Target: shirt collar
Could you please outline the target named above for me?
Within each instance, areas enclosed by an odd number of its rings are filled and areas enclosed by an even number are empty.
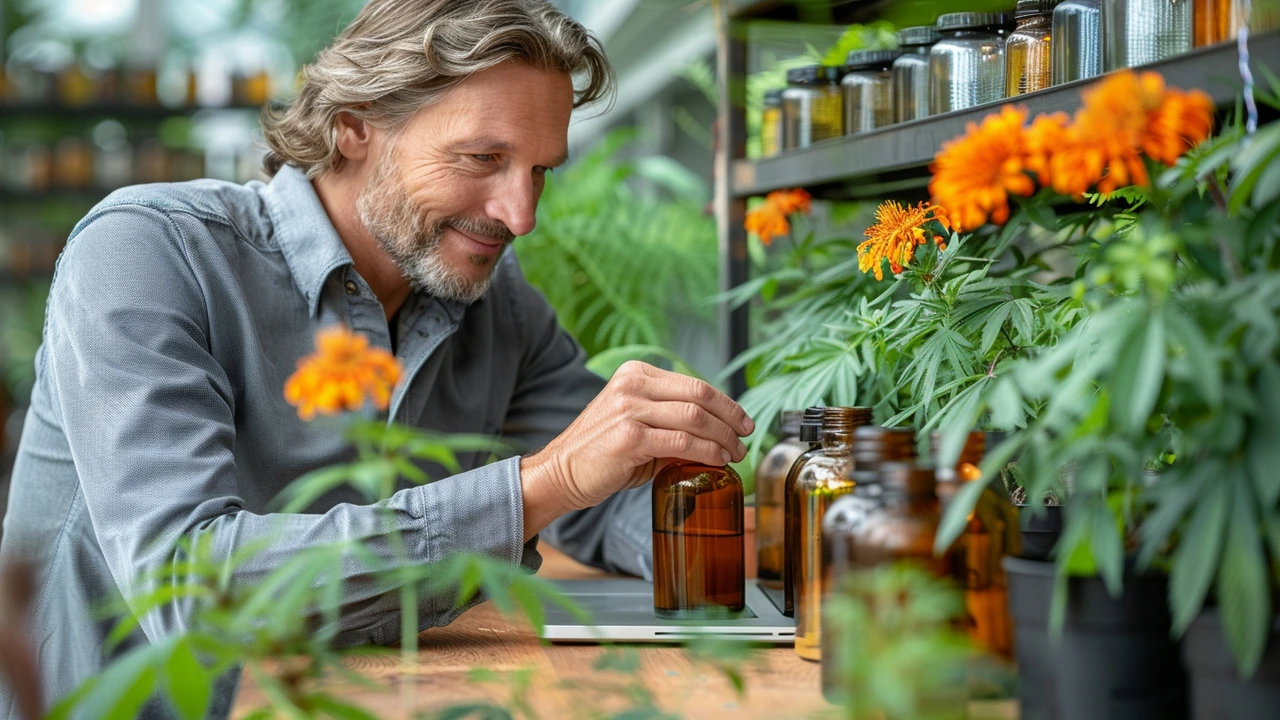
[[[352,264],[352,259],[326,212],[311,183],[302,171],[290,165],[284,165],[265,188],[263,194],[277,243],[281,250],[297,287],[307,300],[311,316],[317,313],[324,283],[335,269]]]

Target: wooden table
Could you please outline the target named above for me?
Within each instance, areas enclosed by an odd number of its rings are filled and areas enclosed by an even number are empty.
[[[789,646],[761,650],[745,670],[746,697],[739,699],[728,680],[710,667],[694,664],[680,647],[646,646],[634,651],[639,664],[634,673],[592,669],[605,650],[592,645],[547,645],[540,643],[522,620],[504,618],[489,602],[470,610],[448,627],[428,630],[420,635],[419,666],[408,687],[402,687],[402,672],[397,655],[352,658],[351,666],[378,683],[378,688],[345,687],[334,693],[382,717],[410,717],[413,713],[465,702],[497,702],[511,709],[513,691],[522,673],[531,673],[528,700],[539,718],[569,718],[598,716],[636,706],[624,697],[628,685],[643,688],[654,695],[660,708],[690,718],[800,718],[833,708],[820,697],[818,664],[801,660]],[[603,576],[542,543],[544,564],[538,575],[556,580]],[[265,704],[263,696],[245,677],[233,714],[238,717]],[[497,682],[479,683],[467,679],[473,668],[488,668],[501,676]]]

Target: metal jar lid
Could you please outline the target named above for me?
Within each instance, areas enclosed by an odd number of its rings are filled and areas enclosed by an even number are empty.
[[[996,29],[1009,25],[1012,18],[1009,13],[979,12],[958,12],[940,15],[937,21],[937,28],[940,33],[944,32],[974,29]]]
[[[788,85],[809,85],[838,84],[843,74],[841,68],[832,66],[812,65],[788,70],[786,76]]]
[[[764,96],[764,104],[767,106],[775,106],[781,104],[783,89],[773,89],[766,92]]]
[[[848,53],[845,70],[852,71],[875,69],[887,69],[902,53],[897,50],[855,50]]]
[[[1032,16],[1039,15],[1051,15],[1059,0],[1017,0],[1016,7],[1014,15],[1015,19],[1021,19]]]
[[[927,26],[915,26],[902,29],[897,34],[897,40],[900,47],[921,46],[930,45],[936,42],[940,39],[940,34],[938,30],[935,26],[925,25]]]

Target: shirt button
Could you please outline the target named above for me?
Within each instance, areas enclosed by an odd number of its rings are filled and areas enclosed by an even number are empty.
[[[345,287],[347,294],[353,296],[358,294],[359,290],[357,285],[353,280],[349,280],[345,282]]]

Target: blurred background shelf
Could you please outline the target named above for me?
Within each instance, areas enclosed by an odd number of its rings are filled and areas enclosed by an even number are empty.
[[[106,118],[125,120],[160,120],[177,116],[188,116],[203,112],[237,112],[260,111],[262,105],[190,106],[171,107],[159,106],[133,105],[124,103],[112,104],[69,105],[53,103],[20,103],[0,104],[0,118],[31,118],[56,117],[61,120],[80,120]]]
[[[1025,107],[1031,118],[1040,113],[1063,112],[1069,114],[1079,107],[1081,93],[1092,85],[1093,79],[1058,86],[1003,101],[833,139],[761,160],[734,160],[732,176],[732,192],[735,197],[748,197],[783,188],[804,187],[818,197],[850,199],[880,197],[923,189],[928,183],[927,167],[943,143],[964,133],[966,126],[1006,106]],[[1235,42],[1202,48],[1141,69],[1159,72],[1171,86],[1201,89],[1208,93],[1221,108],[1233,104],[1242,87]],[[1256,66],[1280,67],[1280,30],[1253,37],[1250,43]]]

